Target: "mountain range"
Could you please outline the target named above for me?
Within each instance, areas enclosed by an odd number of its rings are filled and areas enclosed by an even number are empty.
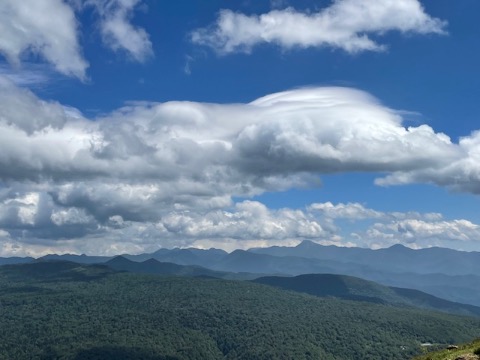
[[[153,253],[135,255],[123,254],[123,258],[137,262],[153,259],[160,262],[188,266],[199,266],[214,272],[203,271],[203,275],[223,278],[250,279],[263,275],[297,276],[303,274],[324,273],[354,276],[379,283],[383,285],[418,290],[450,301],[480,306],[480,252],[465,252],[441,248],[432,248],[415,250],[399,245],[384,249],[375,250],[360,248],[350,248],[320,245],[310,241],[305,241],[294,247],[280,247],[256,248],[248,250],[236,250],[230,253],[217,249],[161,249]],[[27,258],[0,258],[0,264],[52,260],[65,260],[85,264],[104,263],[113,259],[112,257],[77,255],[48,255],[39,259]],[[196,273],[195,269],[190,269],[192,273]]]

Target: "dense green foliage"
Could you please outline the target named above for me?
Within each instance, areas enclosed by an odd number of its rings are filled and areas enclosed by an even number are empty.
[[[248,282],[117,273],[100,266],[85,267],[70,263],[45,263],[0,267],[0,359],[251,359],[406,359],[418,352],[420,342],[448,343],[466,341],[480,333],[480,320],[410,309],[401,309],[375,304],[332,299],[323,299]]]

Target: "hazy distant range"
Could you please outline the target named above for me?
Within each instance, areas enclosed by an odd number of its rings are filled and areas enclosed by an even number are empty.
[[[310,241],[304,241],[295,247],[281,247],[255,248],[247,250],[237,250],[230,253],[217,249],[204,250],[195,248],[181,249],[161,249],[153,253],[136,255],[123,254],[123,258],[136,262],[142,262],[151,259],[164,263],[199,267],[213,271],[207,276],[243,279],[253,279],[263,275],[273,275],[292,276],[304,274],[339,274],[355,276],[390,286],[420,290],[429,294],[452,301],[480,306],[480,252],[465,252],[442,248],[432,248],[415,250],[399,245],[384,249],[374,250],[362,248],[350,248],[331,246],[323,246]],[[85,264],[104,263],[112,259],[112,257],[78,255],[48,255],[38,259],[28,258],[0,258],[0,265],[51,260],[65,260]]]

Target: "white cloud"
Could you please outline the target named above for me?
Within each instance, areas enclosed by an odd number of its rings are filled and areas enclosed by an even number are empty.
[[[402,243],[413,248],[421,248],[434,246],[447,247],[470,250],[477,248],[480,235],[480,225],[473,223],[469,220],[461,219],[447,220],[441,219],[437,220],[415,219],[407,219],[387,222],[379,222],[372,225],[367,231],[358,234],[358,241],[362,241],[366,247],[367,246],[376,248],[381,247],[386,247],[398,243]]]
[[[399,212],[383,212],[368,208],[358,203],[339,204],[325,203],[314,203],[307,207],[309,215],[317,216],[321,224],[331,222],[334,226],[337,220],[346,219],[351,222],[348,228],[354,231],[348,235],[343,235],[342,241],[337,244],[343,244],[349,240],[359,246],[374,248],[384,248],[395,244],[401,243],[413,248],[421,248],[435,246],[471,249],[477,248],[480,237],[480,226],[465,219],[459,219],[447,220],[439,213]],[[347,228],[335,227],[338,233],[347,233]],[[357,223],[367,219],[367,226],[361,226]]]
[[[81,208],[63,205],[52,200],[46,192],[22,193],[20,188],[8,193],[0,203],[0,229],[0,241],[4,245],[2,255],[41,255],[52,252],[88,253],[110,255],[128,252],[135,253],[154,251],[159,247],[181,247],[222,248],[229,251],[239,248],[263,247],[276,245],[293,247],[306,238],[327,245],[382,248],[401,243],[413,248],[437,246],[470,249],[477,248],[480,232],[480,225],[464,219],[446,220],[439,214],[408,212],[382,212],[364,207],[357,203],[344,204],[320,203],[311,204],[303,210],[285,208],[273,210],[256,201],[243,201],[224,209],[200,210],[179,210],[164,209],[157,219],[126,220],[120,215],[112,216],[102,223],[89,213],[89,208]],[[342,219],[348,219],[350,225],[336,223]],[[367,228],[356,223],[367,221]],[[356,231],[347,233],[352,228]]]
[[[212,47],[220,53],[229,53],[238,51],[249,52],[256,45],[264,43],[276,44],[285,49],[297,47],[304,48],[325,46],[342,49],[351,53],[363,51],[382,51],[385,47],[375,41],[372,35],[381,35],[390,31],[398,31],[402,33],[411,33],[426,34],[430,33],[443,34],[446,22],[432,17],[426,14],[419,0],[336,0],[328,7],[316,13],[299,12],[291,8],[280,10],[273,10],[268,13],[257,15],[247,15],[227,10],[222,10],[215,24],[209,27],[195,30],[191,35],[192,42]]]
[[[480,238],[480,225],[473,223],[469,220],[461,219],[446,220],[440,213],[400,212],[383,212],[368,208],[358,203],[338,204],[326,203],[312,203],[307,209],[310,214],[320,214],[324,221],[330,220],[334,222],[340,219],[347,219],[353,222],[357,222],[368,219],[370,224],[365,230],[357,229],[348,237],[358,245],[375,248],[384,248],[399,243],[415,248],[438,246],[458,248],[462,246],[459,241],[468,247],[475,248],[476,244]],[[337,232],[343,229],[337,228]]]
[[[31,53],[41,56],[55,67],[58,72],[83,79],[89,63],[83,58],[78,40],[77,23],[73,9],[61,0],[24,0],[20,1],[10,0],[1,0],[0,5],[0,51],[12,64],[19,65],[23,56]]]
[[[274,211],[269,209],[261,203],[253,201],[244,201],[236,204],[233,211],[216,210],[205,213],[196,213],[191,211],[179,212],[173,212],[163,217],[160,224],[167,233],[173,234],[178,237],[188,237],[196,240],[209,239],[234,239],[242,242],[246,240],[256,241],[266,239],[270,241],[303,238],[322,238],[330,235],[314,218],[300,210],[282,209]]]
[[[381,179],[377,179],[376,184],[384,186],[414,183],[432,183],[440,186],[444,186],[457,191],[474,193],[475,194],[480,194],[480,131],[474,131],[471,135],[461,138],[457,147],[460,154],[455,160],[439,168],[435,167],[431,168],[417,169],[414,171],[396,171]]]
[[[400,171],[419,171],[441,169],[462,158],[461,147],[452,143],[446,135],[434,132],[428,125],[404,128],[400,115],[380,104],[365,92],[346,88],[319,88],[301,89],[270,95],[248,104],[207,104],[187,102],[151,103],[137,103],[121,109],[106,117],[90,121],[82,117],[81,113],[56,103],[41,101],[30,92],[3,81],[0,85],[0,166],[0,178],[5,179],[27,180],[51,179],[58,181],[102,179],[102,184],[120,194],[119,187],[140,186],[153,191],[149,198],[169,200],[176,194],[181,203],[189,203],[193,198],[203,202],[228,196],[257,194],[267,190],[275,191],[311,184],[318,180],[314,173],[361,171],[394,173]]]
[[[330,202],[324,203],[315,203],[309,206],[309,211],[316,211],[322,213],[326,217],[334,219],[338,218],[356,220],[368,219],[372,219],[379,218],[385,216],[385,214],[371,209],[366,208],[362,205],[358,203],[352,203],[344,204],[342,203],[335,205]]]
[[[218,243],[230,247],[234,244],[292,244],[304,238],[320,239],[324,242],[352,242],[339,227],[340,219],[370,223],[365,231],[352,230],[358,244],[368,245],[389,243],[419,237],[419,244],[433,244],[433,236],[427,236],[428,226],[438,228],[438,241],[458,241],[461,230],[469,236],[463,243],[473,243],[477,230],[468,228],[467,223],[444,220],[440,214],[380,212],[356,203],[339,204],[317,203],[302,211],[291,209],[272,210],[257,202],[234,203],[234,197],[247,197],[267,191],[279,191],[295,187],[319,185],[319,176],[326,173],[369,172],[387,174],[380,182],[385,183],[397,177],[407,182],[432,182],[463,191],[480,192],[478,155],[480,146],[478,133],[462,138],[458,144],[426,125],[407,128],[403,127],[401,114],[384,106],[367,93],[355,89],[328,87],[299,89],[266,96],[247,104],[215,104],[188,102],[132,103],[104,117],[87,120],[78,110],[55,102],[41,100],[31,92],[0,78],[0,182],[0,230],[9,232],[10,240],[51,249],[55,243],[76,252],[91,251],[96,247],[107,254],[123,248],[138,251],[157,248],[159,240],[165,246]]]
[[[131,21],[135,9],[139,4],[141,0],[87,0],[83,1],[43,0],[1,0],[0,5],[0,53],[18,70],[23,60],[34,58],[38,56],[54,66],[57,71],[68,76],[73,76],[83,80],[87,79],[86,71],[89,65],[83,56],[80,43],[81,29],[77,15],[88,7],[94,7],[98,16],[98,23],[102,38],[105,45],[115,51],[123,50],[135,61],[143,62],[153,55],[152,45],[147,32],[142,28],[134,26]],[[25,85],[37,84],[45,81],[45,73],[41,74],[27,69],[26,71],[11,71],[6,74],[10,79],[18,84]],[[6,73],[0,68],[0,73]]]
[[[100,17],[100,27],[104,43],[113,50],[121,50],[125,51],[135,60],[140,62],[144,61],[153,55],[152,45],[149,39],[149,35],[143,28],[137,27],[131,24],[130,20],[133,15],[134,8],[140,3],[140,0],[87,0],[86,4],[91,5],[95,7]]]

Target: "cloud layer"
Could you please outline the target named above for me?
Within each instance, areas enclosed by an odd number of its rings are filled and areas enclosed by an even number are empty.
[[[433,34],[442,34],[446,25],[444,21],[432,17],[427,14],[418,0],[377,0],[373,1],[353,0],[336,0],[328,7],[318,12],[299,12],[292,8],[271,11],[260,15],[247,15],[229,10],[222,10],[219,15],[215,24],[205,28],[195,30],[191,35],[191,39],[194,43],[211,47],[220,53],[243,52],[250,52],[255,45],[264,43],[275,44],[284,49],[316,47],[327,47],[338,48],[351,53],[366,51],[380,51],[386,47],[378,43],[372,36],[385,34],[390,31],[397,31],[402,33]]]
[[[479,133],[475,132],[454,144],[447,135],[435,131],[427,125],[405,128],[399,113],[383,105],[371,95],[357,89],[332,87],[304,88],[268,95],[247,104],[221,104],[186,102],[148,103],[130,103],[106,116],[93,119],[86,118],[77,110],[52,101],[46,101],[0,77],[0,225],[4,243],[22,250],[61,248],[90,252],[142,251],[162,246],[184,245],[244,247],[275,243],[292,244],[304,238],[333,242],[346,239],[336,222],[342,219],[376,222],[367,230],[351,235],[360,244],[371,245],[425,238],[425,246],[433,242],[433,238],[461,240],[462,232],[470,242],[478,234],[477,226],[465,220],[448,221],[433,215],[423,216],[386,214],[365,208],[358,204],[314,204],[303,210],[288,209],[270,210],[260,203],[249,201],[234,202],[234,198],[246,198],[268,191],[281,191],[296,187],[319,186],[321,173],[369,172],[387,174],[376,182],[383,185],[425,182],[473,193],[480,193]]]
[[[100,0],[74,1],[66,2],[62,0],[27,0],[21,1],[5,0],[0,2],[0,53],[12,64],[18,67],[23,59],[27,58],[31,55],[39,56],[52,65],[59,72],[68,76],[73,76],[82,80],[86,80],[86,72],[89,65],[83,56],[80,41],[80,29],[78,25],[77,14],[92,6],[98,14],[98,22],[103,40],[106,46],[116,51],[123,50],[137,61],[143,61],[153,54],[152,48],[148,35],[144,29],[133,26],[130,22],[134,9],[140,0]]]

